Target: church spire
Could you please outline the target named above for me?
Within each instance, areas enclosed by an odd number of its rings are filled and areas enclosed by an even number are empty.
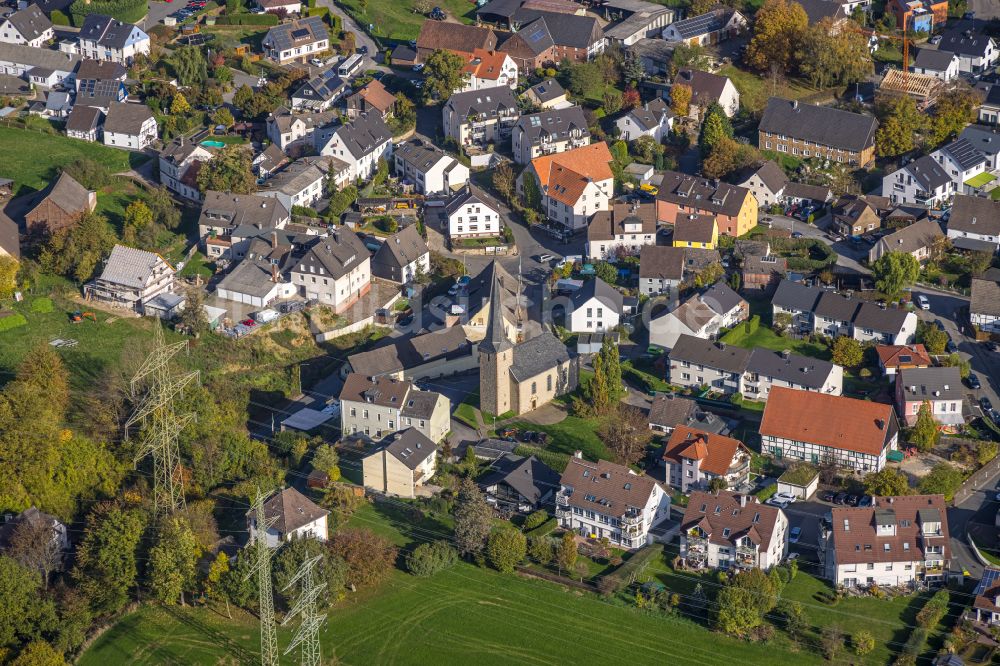
[[[490,309],[489,316],[486,326],[486,336],[479,344],[479,351],[491,354],[498,354],[513,347],[505,332],[503,317],[502,293],[503,289],[501,273],[497,262],[494,258],[491,268],[490,301]]]

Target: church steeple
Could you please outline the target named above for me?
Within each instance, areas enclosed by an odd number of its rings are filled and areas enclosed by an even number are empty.
[[[504,287],[502,283],[502,278],[495,259],[491,268],[492,274],[490,288],[489,318],[487,322],[485,338],[479,343],[479,351],[483,353],[496,354],[512,349],[513,345],[506,335],[503,318],[502,291]]]
[[[489,316],[486,327],[486,335],[478,346],[480,365],[480,408],[483,412],[497,416],[513,409],[510,371],[513,364],[513,352],[514,346],[508,338],[505,331],[502,296],[505,286],[502,281],[505,274],[495,259],[491,267]]]

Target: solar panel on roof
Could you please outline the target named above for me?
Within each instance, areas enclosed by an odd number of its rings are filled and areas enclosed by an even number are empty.
[[[545,30],[543,28],[539,27],[529,35],[528,40],[531,42],[536,42],[543,38],[545,34]]]
[[[292,38],[296,39],[300,39],[309,37],[310,33],[308,29],[301,28],[292,31],[291,34]]]
[[[1000,570],[989,568],[984,570],[982,578],[975,589],[974,594],[978,596],[985,594],[986,590],[992,588],[1000,576]]]

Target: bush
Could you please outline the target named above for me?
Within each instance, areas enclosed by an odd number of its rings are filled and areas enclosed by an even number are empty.
[[[851,640],[851,646],[857,656],[863,656],[868,654],[875,648],[875,642],[874,638],[870,632],[866,630],[859,630],[852,635]]]
[[[280,23],[279,17],[273,14],[257,14],[241,13],[243,14],[225,15],[216,17],[216,25],[247,25],[274,26]]]
[[[542,566],[548,565],[552,560],[554,556],[554,548],[552,538],[544,536],[531,537],[529,547],[529,554],[532,559]]]
[[[755,494],[759,501],[764,502],[772,497],[777,491],[777,484],[770,484],[764,488],[759,491]]]
[[[21,313],[17,313],[0,319],[0,332],[11,330],[27,324],[26,318]]]
[[[81,27],[87,15],[94,14],[101,14],[129,23],[138,23],[148,12],[148,0],[75,0],[69,7],[74,26]]]
[[[51,299],[46,297],[35,298],[31,305],[31,312],[40,313],[44,314],[53,312],[54,307]]]
[[[944,616],[947,612],[950,596],[947,589],[942,588],[938,590],[917,614],[916,619],[918,626],[927,629],[933,628]]]
[[[293,206],[291,211],[293,216],[298,216],[314,218],[318,218],[319,214],[313,208],[302,206]]]
[[[612,573],[599,578],[597,582],[597,588],[599,593],[605,597],[611,597],[622,591],[625,587],[625,581],[619,575]]]
[[[538,510],[526,517],[522,526],[523,531],[528,531],[541,526],[548,520],[549,516],[545,510]]]
[[[663,553],[663,544],[651,544],[643,547],[634,553],[629,560],[628,560],[614,573],[624,581],[629,581],[635,572],[636,572],[654,559],[661,557]]]
[[[59,10],[52,10],[50,14],[50,20],[53,25],[66,26],[70,26],[70,18],[64,13]]]
[[[406,561],[406,568],[412,574],[419,577],[428,577],[454,565],[458,559],[457,551],[445,541],[437,541],[421,544],[408,555]]]
[[[374,221],[374,226],[384,232],[389,233],[394,233],[399,230],[399,225],[395,218],[388,216],[383,216]]]
[[[570,455],[563,454],[532,446],[524,445],[520,445],[515,448],[514,454],[527,457],[535,456],[542,462],[556,471],[561,473],[568,466]]]
[[[487,545],[487,555],[492,566],[502,573],[513,573],[515,567],[523,561],[527,553],[527,541],[525,536],[519,531],[508,527],[497,530],[490,534]]]

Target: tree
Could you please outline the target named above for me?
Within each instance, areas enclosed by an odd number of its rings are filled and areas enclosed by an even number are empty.
[[[536,211],[540,211],[541,207],[541,193],[537,179],[533,172],[527,170],[522,173],[521,179],[522,181],[522,197],[524,206],[528,209]]]
[[[783,72],[793,71],[797,55],[808,27],[808,17],[802,6],[791,0],[767,0],[755,16],[753,36],[749,42],[744,60],[751,67],[760,71],[767,71],[773,68]]]
[[[708,155],[723,139],[733,139],[733,128],[724,111],[719,104],[713,103],[708,109],[701,127],[699,139],[699,144],[703,155]]]
[[[187,520],[176,516],[163,519],[158,526],[158,542],[149,549],[149,570],[150,586],[155,597],[163,604],[185,603],[184,593],[194,588],[197,570],[196,566],[201,553],[201,549]]]
[[[929,401],[924,401],[919,408],[917,419],[910,431],[908,440],[920,450],[925,452],[934,448],[940,439],[940,433],[932,413],[931,406]]]
[[[82,283],[91,279],[99,263],[104,260],[111,251],[117,241],[114,231],[103,216],[95,212],[83,213],[76,225],[64,228],[54,233],[42,249],[39,260],[43,267],[50,271]]]
[[[347,566],[348,582],[359,587],[376,586],[390,575],[397,557],[397,549],[384,537],[364,528],[348,528],[336,532],[330,540],[331,552],[342,559]]]
[[[970,123],[975,121],[975,113],[980,104],[980,100],[975,91],[967,86],[951,88],[939,96],[934,107],[934,114],[931,120],[928,141],[931,147],[936,147],[949,140],[959,133]]]
[[[822,653],[827,660],[834,660],[843,647],[844,641],[844,636],[839,627],[835,625],[827,625],[822,628],[820,644]]]
[[[326,473],[331,481],[338,481],[341,477],[341,473],[339,465],[339,455],[333,446],[325,442],[323,442],[316,447],[311,462],[314,469],[322,471]]]
[[[751,569],[737,574],[718,594],[717,604],[716,628],[726,633],[741,636],[745,636],[762,623],[764,615],[772,610],[777,603],[777,592],[772,579],[760,569]]]
[[[870,631],[862,629],[855,632],[851,637],[851,645],[856,655],[860,656],[864,656],[872,652],[875,646],[875,640]]]
[[[776,607],[776,613],[781,616],[784,622],[784,627],[790,638],[797,640],[802,637],[809,626],[809,621],[800,602],[785,600],[781,600]]]
[[[641,103],[641,97],[637,89],[633,87],[629,87],[624,92],[622,96],[622,108],[628,110],[638,107]]]
[[[864,352],[860,342],[853,338],[841,336],[836,338],[833,345],[832,356],[833,362],[847,368],[853,368],[858,366],[862,363]]]
[[[916,338],[917,342],[923,344],[930,355],[939,355],[944,353],[948,342],[948,336],[946,332],[940,329],[935,325],[921,321],[917,329]]]
[[[223,87],[228,88],[233,79],[232,69],[224,64],[214,66],[212,73],[212,76],[218,83],[223,84]]]
[[[433,542],[420,544],[406,557],[406,566],[408,571],[415,576],[422,577],[428,577],[455,564],[458,559],[457,551],[445,541],[441,540]]]
[[[274,557],[272,567],[273,586],[276,593],[280,595],[283,602],[289,604],[295,597],[294,588],[281,592],[288,588],[291,580],[306,560],[319,556],[319,560],[316,567],[318,583],[327,583],[319,599],[320,603],[327,604],[338,596],[345,586],[348,576],[348,567],[342,558],[337,556],[328,544],[311,538],[297,538],[282,546]],[[248,557],[240,557],[239,562],[252,559]],[[256,599],[248,599],[251,605],[255,605]]]
[[[185,299],[184,308],[180,316],[181,324],[191,331],[192,334],[197,335],[207,330],[209,322],[204,308],[205,302],[205,293],[200,287],[194,286],[190,286],[185,291]]]
[[[671,109],[677,115],[683,117],[688,115],[690,111],[690,104],[692,99],[693,93],[692,87],[686,84],[675,83],[670,90]]]
[[[77,551],[77,561],[73,576],[89,600],[94,611],[102,615],[115,613],[126,605],[137,577],[137,550],[144,527],[144,521],[138,512],[112,507],[108,509],[98,509],[89,517],[82,541]]]
[[[221,125],[227,129],[232,128],[235,123],[235,120],[230,110],[226,107],[221,107],[215,111],[212,116],[212,123],[216,125]]]
[[[66,663],[64,657],[45,641],[40,640],[36,640],[29,643],[10,664],[13,666],[65,666]]]
[[[461,555],[465,557],[479,555],[483,551],[492,528],[493,512],[475,482],[467,478],[461,482],[454,510],[454,529],[455,543]]]
[[[250,86],[243,84],[235,92],[233,98],[233,105],[238,109],[246,116],[251,116],[256,114],[250,114],[249,111],[254,102],[255,92]]]
[[[462,57],[453,52],[439,49],[435,51],[426,59],[424,71],[425,75],[425,93],[433,98],[448,99],[453,93],[464,85],[466,75],[462,71],[466,63]]]
[[[845,85],[862,80],[872,72],[873,64],[866,36],[858,32],[836,29],[831,18],[827,17],[809,27],[797,55],[800,71],[809,78],[814,86],[823,88],[835,85]]]
[[[547,566],[552,560],[554,556],[554,549],[553,540],[545,534],[539,536],[530,538],[529,543],[529,555],[532,560],[543,566]]]
[[[402,134],[409,131],[415,127],[416,121],[416,109],[414,103],[406,96],[402,93],[397,93],[394,104],[393,113],[393,117],[390,122],[394,135]]]
[[[3,299],[12,297],[17,288],[17,277],[20,266],[19,261],[8,255],[4,255],[0,257],[0,299]]]
[[[561,67],[560,70],[563,74],[564,86],[577,98],[594,98],[603,90],[605,83],[603,74],[599,65],[592,61],[572,64],[568,67]]]
[[[555,558],[560,574],[564,571],[569,571],[573,569],[576,563],[578,554],[577,543],[574,534],[570,531],[564,532],[560,542],[556,547]]]
[[[183,86],[201,86],[208,77],[207,68],[207,63],[200,49],[195,46],[182,46],[174,51],[170,58],[170,62],[176,72],[178,81]]]
[[[868,495],[890,497],[911,494],[908,478],[904,472],[894,468],[886,467],[879,471],[870,473],[866,475],[863,482],[865,491]]]
[[[161,185],[157,187],[148,188],[144,200],[152,212],[154,220],[168,230],[172,231],[177,229],[180,225],[181,219],[180,211],[174,202],[169,191],[166,187]]]
[[[875,281],[875,287],[889,298],[894,298],[901,294],[904,288],[913,284],[919,276],[920,267],[918,261],[909,253],[896,251],[892,251],[883,255],[870,265]]]
[[[952,367],[956,367],[959,369],[961,379],[967,379],[971,373],[971,364],[969,360],[963,358],[957,353],[953,352],[946,357],[943,363],[944,366]]]
[[[50,574],[59,568],[62,563],[64,555],[62,551],[61,544],[51,524],[45,519],[38,518],[19,521],[15,527],[9,541],[9,555],[29,571],[38,571],[41,575],[43,585],[47,590]]]
[[[926,127],[926,116],[917,109],[915,101],[911,97],[905,96],[898,97],[887,97],[879,101],[876,107],[876,114],[880,120],[880,126],[876,132],[875,143],[876,151],[880,157],[894,157],[910,151],[915,147],[918,133]]]
[[[699,289],[712,285],[719,281],[725,274],[725,270],[718,261],[709,264],[695,275],[693,282],[695,287]]]
[[[610,336],[605,336],[600,352],[601,364],[607,380],[610,400],[614,401],[618,401],[626,392],[622,382],[622,374],[619,349]]]
[[[679,69],[688,68],[698,70],[704,70],[709,63],[709,57],[705,47],[701,45],[682,43],[677,46],[671,56],[670,64],[669,68],[671,77],[675,77]]]
[[[27,570],[9,557],[0,556],[0,650],[5,651],[27,640],[37,637],[43,627],[55,621],[55,610],[53,604],[42,595],[40,578],[37,572]]]
[[[412,7],[412,11],[418,14],[425,15],[429,13],[433,8],[433,4],[431,0],[414,0]]]
[[[609,90],[604,93],[602,100],[602,104],[605,114],[610,115],[614,115],[623,109],[623,99],[622,95],[613,90]]]
[[[498,166],[493,172],[492,181],[494,187],[501,195],[506,203],[510,204],[513,200],[516,184],[514,173],[510,163],[505,161]],[[529,175],[525,180],[532,179]]]
[[[524,560],[527,550],[527,540],[523,533],[512,527],[505,527],[492,532],[489,537],[487,547],[487,555],[492,566],[502,573],[513,573],[516,567]]]
[[[595,273],[596,277],[611,285],[616,283],[618,276],[618,272],[614,265],[606,261],[599,261],[595,266]]]
[[[738,150],[737,142],[724,136],[714,147],[703,162],[702,166],[702,170],[705,175],[712,178],[721,178],[732,172],[736,169]]]
[[[203,192],[210,190],[229,192],[240,194],[249,194],[256,191],[256,181],[252,171],[252,152],[244,146],[238,145],[229,145],[220,150],[213,159],[202,165],[198,172],[197,181],[199,189]]]
[[[640,58],[630,52],[627,51],[621,65],[621,72],[623,80],[629,83],[636,84],[644,79],[647,74]]]
[[[191,111],[191,107],[183,94],[179,90],[174,96],[171,102],[170,111],[171,115],[182,115]]]
[[[928,474],[924,476],[919,485],[919,491],[923,494],[942,494],[949,503],[953,498],[955,491],[962,485],[963,479],[962,471],[945,461],[934,466]]]
[[[648,424],[644,423],[642,415],[637,408],[619,403],[602,425],[598,428],[598,434],[611,452],[616,462],[623,465],[637,464],[646,457],[646,448],[652,438],[652,433],[648,428]]]
[[[713,477],[709,482],[708,487],[711,492],[716,493],[727,490],[728,488],[728,483],[724,477]]]
[[[652,137],[648,135],[643,135],[631,142],[630,152],[635,156],[637,160],[647,164],[652,164],[657,155],[662,155],[664,151],[663,146]]]
[[[129,245],[134,246],[150,247],[155,245],[155,235],[154,220],[152,210],[141,200],[134,200],[126,209],[124,215],[122,241]]]

